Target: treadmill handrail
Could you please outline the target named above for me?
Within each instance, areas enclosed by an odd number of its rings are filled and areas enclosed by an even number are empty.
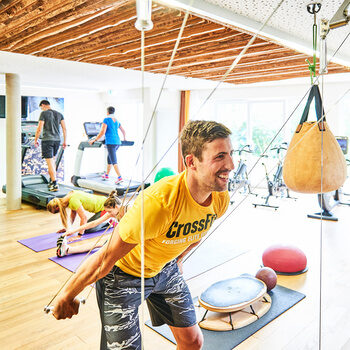
[[[84,151],[85,148],[100,148],[103,144],[103,142],[97,141],[95,141],[92,145],[87,141],[83,141],[79,143],[78,150]]]

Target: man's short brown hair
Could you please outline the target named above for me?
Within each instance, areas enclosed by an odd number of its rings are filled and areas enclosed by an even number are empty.
[[[213,121],[195,120],[197,121],[189,121],[184,127],[181,133],[181,137],[180,138],[182,154],[186,166],[185,158],[188,154],[192,154],[201,161],[203,148],[205,143],[209,143],[219,138],[227,138],[231,135],[231,131],[227,127],[220,123]]]

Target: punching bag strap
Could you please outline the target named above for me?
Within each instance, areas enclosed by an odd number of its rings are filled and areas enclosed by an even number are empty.
[[[323,106],[320,93],[319,90],[318,85],[313,85],[311,88],[306,105],[304,109],[303,113],[298,126],[296,130],[296,133],[300,132],[301,129],[304,123],[307,121],[309,113],[310,106],[313,99],[314,97],[315,99],[315,108],[318,124],[319,129],[320,131],[325,130],[323,122],[325,121],[325,116],[322,120],[322,117],[324,114]]]
[[[318,85],[314,85],[315,87],[315,95],[314,93],[315,99],[315,109],[317,118],[318,126],[320,131],[325,131],[324,121],[325,122],[326,122],[326,118],[324,114],[323,103],[321,97],[320,91],[319,90]]]

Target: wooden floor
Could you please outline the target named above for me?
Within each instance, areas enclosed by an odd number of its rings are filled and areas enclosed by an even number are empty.
[[[321,226],[320,221],[306,218],[306,214],[317,211],[317,201],[315,195],[303,195],[296,201],[285,199],[277,201],[280,206],[278,211],[265,208],[254,208],[251,204],[256,198],[249,198],[237,208],[210,238],[248,250],[248,253],[188,282],[194,297],[213,282],[245,273],[255,274],[261,264],[261,253],[268,246],[275,243],[291,243],[301,248],[307,254],[309,271],[302,275],[292,277],[278,276],[278,284],[306,293],[306,298],[238,346],[238,350],[253,349],[286,350],[309,349],[319,349],[320,343],[323,350],[350,349],[350,305],[349,301],[350,281],[350,207],[337,207],[334,212],[339,218],[339,222],[322,222],[322,297],[320,303],[320,248]],[[17,242],[17,240],[51,232],[59,228],[59,217],[25,204],[22,210],[7,212],[4,197],[0,202],[0,349],[46,349],[98,349],[100,328],[98,312],[93,291],[78,315],[71,320],[57,321],[51,316],[44,313],[43,308],[54,295],[69,275],[68,271],[47,259],[55,254],[55,249],[36,253]],[[155,349],[174,350],[175,346],[145,326],[145,350]],[[219,341],[215,350],[221,350]]]

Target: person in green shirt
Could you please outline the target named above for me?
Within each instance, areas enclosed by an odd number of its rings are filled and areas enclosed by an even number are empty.
[[[93,228],[98,226],[110,219],[114,219],[116,224],[123,216],[127,211],[128,205],[122,205],[121,200],[117,196],[117,191],[113,191],[109,196],[104,203],[104,215],[102,215],[98,218],[92,221],[89,220],[87,223],[76,228],[70,229],[66,231],[64,235],[60,236],[57,241],[57,249],[56,253],[59,258],[63,257],[67,255],[81,253],[89,251],[92,249],[102,247],[108,240],[109,236],[102,240],[100,240],[96,243],[90,240],[82,242],[78,245],[72,245],[68,244],[67,237],[74,234],[74,233]],[[111,227],[112,225],[108,226]]]
[[[61,220],[63,225],[63,228],[56,232],[63,233],[67,231],[69,226],[67,209],[70,208],[70,226],[74,223],[76,216],[78,215],[80,219],[80,227],[88,222],[88,214],[86,213],[91,213],[95,214],[89,219],[89,221],[94,220],[103,216],[104,212],[104,205],[108,197],[93,194],[81,191],[70,191],[65,197],[61,198],[55,198],[50,201],[47,206],[47,210],[53,214],[60,213]],[[81,229],[78,233],[78,237],[84,234],[85,229]],[[108,218],[104,219],[107,220]]]

